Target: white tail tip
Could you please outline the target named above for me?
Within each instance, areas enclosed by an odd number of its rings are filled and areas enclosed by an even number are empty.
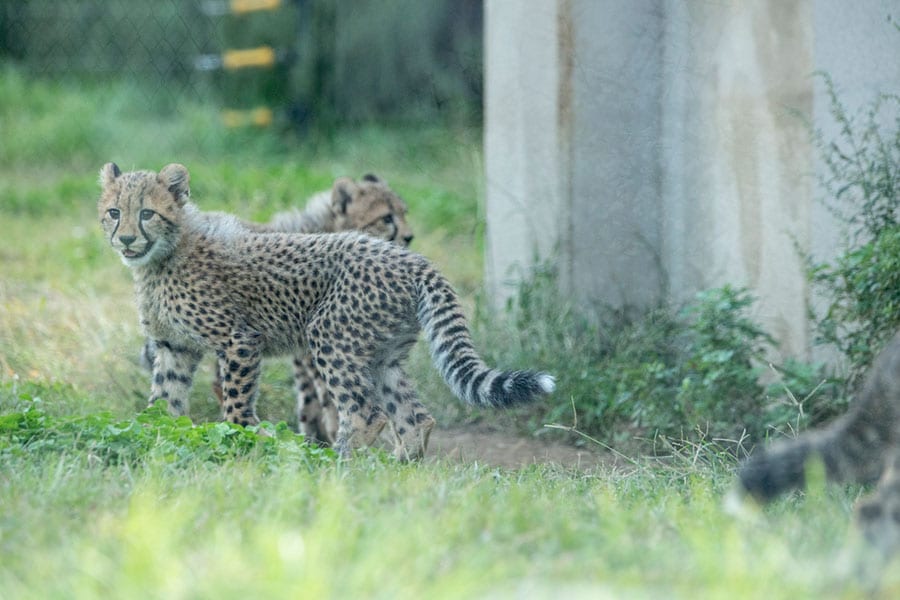
[[[548,374],[541,374],[538,378],[538,383],[544,393],[549,394],[553,393],[556,388],[555,378]]]

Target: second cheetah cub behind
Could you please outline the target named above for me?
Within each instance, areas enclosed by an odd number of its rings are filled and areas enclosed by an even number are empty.
[[[423,257],[394,244],[356,233],[307,235],[247,232],[236,220],[208,217],[189,201],[189,173],[183,165],[170,164],[157,173],[150,171],[123,172],[112,162],[102,168],[98,214],[108,242],[133,273],[139,315],[144,332],[157,344],[149,403],[165,398],[171,413],[184,414],[196,367],[205,352],[214,352],[224,375],[225,418],[244,425],[258,423],[255,407],[262,356],[310,353],[340,416],[335,449],[344,457],[354,448],[371,444],[388,423],[394,440],[394,454],[403,460],[423,456],[428,442],[410,423],[417,397],[401,366],[422,328],[437,369],[459,399],[475,405],[501,407],[532,401],[556,388],[552,375],[533,371],[501,371],[488,367],[475,351],[457,296],[445,278]]]

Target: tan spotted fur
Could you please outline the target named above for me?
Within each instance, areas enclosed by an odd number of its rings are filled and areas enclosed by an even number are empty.
[[[330,190],[317,193],[310,198],[302,210],[296,208],[277,213],[266,224],[240,220],[240,224],[251,231],[263,233],[331,233],[355,230],[405,246],[409,245],[415,236],[406,219],[408,208],[405,202],[384,180],[369,172],[358,181],[348,177],[337,178]],[[324,396],[324,386],[308,353],[294,357],[294,378],[296,394],[296,409],[299,431],[311,439],[327,445],[334,442],[338,428],[336,407]],[[435,423],[425,407],[421,405],[415,408],[416,415],[428,415],[415,425],[425,437]],[[141,354],[141,364],[150,370],[155,350],[152,341],[147,339]],[[224,407],[222,392],[222,374],[217,370],[212,388],[220,404]],[[209,212],[210,217],[219,216],[227,220],[234,220],[233,216],[217,212]]]
[[[172,414],[184,414],[195,370],[204,353],[214,353],[223,376],[224,418],[244,425],[258,423],[256,405],[261,358],[268,356],[309,354],[322,380],[326,397],[338,407],[338,428],[335,447],[343,457],[355,447],[369,445],[388,424],[398,458],[421,458],[427,446],[427,433],[412,426],[430,416],[416,412],[418,401],[402,365],[422,329],[437,369],[458,398],[473,405],[500,407],[529,402],[555,389],[553,377],[534,371],[500,371],[487,366],[475,351],[458,299],[447,280],[424,258],[400,246],[356,232],[333,234],[254,233],[247,230],[237,219],[203,213],[189,200],[189,174],[183,165],[171,164],[158,171],[123,172],[112,162],[101,169],[102,192],[98,201],[98,216],[109,245],[132,271],[141,326],[156,346],[149,402],[165,399]]]

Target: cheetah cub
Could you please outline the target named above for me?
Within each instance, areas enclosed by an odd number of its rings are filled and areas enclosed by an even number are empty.
[[[189,201],[189,173],[183,165],[169,164],[158,173],[148,171],[123,172],[110,162],[101,169],[98,214],[107,240],[133,274],[140,323],[156,346],[149,403],[164,399],[173,414],[184,414],[196,367],[205,352],[215,352],[223,378],[225,419],[244,425],[259,423],[255,409],[261,360],[263,356],[309,353],[325,385],[325,396],[338,407],[338,426],[335,449],[345,457],[355,448],[370,445],[388,424],[399,459],[421,458],[427,448],[427,437],[414,428],[416,395],[401,366],[422,328],[437,369],[458,398],[473,405],[501,407],[532,401],[555,390],[554,377],[535,371],[498,371],[487,366],[475,351],[457,296],[445,278],[424,258],[397,245],[359,233],[317,234],[250,233],[234,218],[206,215]]]
[[[836,482],[878,483],[874,493],[859,503],[856,512],[856,520],[866,539],[887,556],[900,550],[900,333],[884,347],[871,367],[859,396],[848,413],[826,428],[808,432],[794,440],[778,443],[765,451],[750,457],[739,472],[740,489],[759,500],[768,501],[789,490],[803,487],[805,483],[805,463],[815,455],[823,461],[828,480]]]
[[[330,233],[357,230],[407,247],[415,236],[406,219],[408,209],[405,203],[384,180],[368,172],[358,182],[346,176],[336,179],[331,189],[313,195],[302,210],[296,208],[278,213],[267,223],[239,221],[248,230],[263,233]],[[299,429],[308,439],[332,445],[337,432],[337,409],[324,396],[324,386],[308,352],[294,357],[294,385],[296,393],[296,411]],[[428,436],[436,421],[421,404],[413,406],[416,423],[412,426],[421,430],[420,435]],[[152,340],[148,339],[141,350],[141,363],[146,369],[151,370],[156,350]],[[224,373],[217,369],[212,388],[220,406],[224,407],[222,384]],[[234,217],[220,212],[205,212],[211,218],[219,216],[229,220]]]
[[[250,229],[260,232],[305,233],[331,233],[355,230],[408,247],[415,236],[406,220],[408,209],[404,201],[378,176],[368,173],[358,182],[346,177],[336,179],[330,191],[315,194],[303,210],[293,209],[278,213],[266,224],[245,223]],[[295,386],[297,398],[296,410],[299,430],[309,439],[333,445],[337,432],[337,411],[335,405],[325,398],[323,381],[318,376],[310,353],[305,353],[294,357]],[[421,430],[418,435],[428,436],[435,423],[434,419],[423,405],[413,399],[414,424],[407,425]],[[217,395],[224,406],[221,394],[221,373],[215,383]]]

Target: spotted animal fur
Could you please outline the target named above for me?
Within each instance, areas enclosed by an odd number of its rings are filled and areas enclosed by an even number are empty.
[[[364,175],[358,182],[348,177],[337,178],[329,191],[319,192],[309,199],[303,210],[293,209],[278,213],[267,223],[239,221],[247,230],[262,233],[323,233],[355,230],[408,247],[415,236],[406,219],[408,208],[403,200],[384,180],[371,173]],[[324,395],[324,385],[308,352],[295,356],[293,361],[298,429],[309,439],[327,445],[333,444],[337,434],[338,423],[336,407]],[[409,403],[420,435],[426,439],[436,422],[426,408],[413,397]],[[154,342],[148,338],[142,348],[141,363],[148,370],[152,369],[155,350]],[[225,407],[222,389],[224,373],[217,369],[212,389],[221,406]],[[225,213],[207,212],[208,218],[220,217],[233,223],[234,217]]]
[[[415,393],[401,366],[420,331],[424,330],[435,365],[451,389],[462,401],[479,406],[503,407],[532,401],[555,390],[554,377],[535,371],[499,371],[486,365],[475,350],[457,297],[447,280],[424,258],[400,246],[359,233],[308,235],[249,232],[235,219],[205,215],[189,199],[189,173],[182,165],[170,164],[157,173],[150,171],[123,172],[110,162],[102,168],[98,214],[108,242],[133,273],[140,321],[145,332],[157,344],[149,402],[165,399],[172,414],[184,414],[195,369],[204,353],[214,352],[222,369],[225,419],[243,425],[258,423],[256,407],[261,357],[309,353],[324,383],[326,396],[337,406],[339,423],[335,447],[343,457],[356,447],[369,445],[387,424],[392,430],[395,454],[402,459],[422,457],[428,444],[414,428],[417,417],[408,407]]]

